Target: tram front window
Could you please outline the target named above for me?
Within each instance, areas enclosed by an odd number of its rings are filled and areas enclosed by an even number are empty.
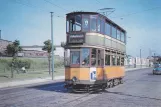
[[[70,23],[69,24],[70,27],[69,28],[70,31],[81,31],[81,27],[82,23],[81,15],[76,15],[75,17],[71,17],[69,20]]]
[[[82,48],[82,65],[84,66],[88,66],[89,64],[90,52],[89,48]]]
[[[80,64],[80,51],[71,51],[71,64],[78,65]]]

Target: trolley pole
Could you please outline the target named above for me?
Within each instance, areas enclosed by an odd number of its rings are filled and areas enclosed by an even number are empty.
[[[51,13],[51,34],[52,48],[52,81],[54,78],[54,46],[53,33],[53,12],[49,12]]]
[[[140,57],[141,67],[142,69],[142,64],[141,53],[141,48],[140,51]]]

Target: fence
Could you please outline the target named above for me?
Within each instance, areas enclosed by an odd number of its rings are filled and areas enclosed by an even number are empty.
[[[128,68],[142,67],[148,67],[152,65],[149,60],[150,59],[144,58],[135,57],[131,57],[129,58],[125,58],[125,67]]]

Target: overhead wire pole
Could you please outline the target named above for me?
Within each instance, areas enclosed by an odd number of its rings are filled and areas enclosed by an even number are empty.
[[[54,78],[54,46],[53,33],[53,12],[49,12],[51,13],[51,34],[52,48],[52,81]]]

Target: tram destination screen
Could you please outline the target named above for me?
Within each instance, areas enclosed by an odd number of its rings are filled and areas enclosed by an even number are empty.
[[[85,38],[83,34],[77,34],[73,35],[73,34],[68,36],[70,37],[68,39],[70,44],[71,43],[84,43],[85,42]]]

